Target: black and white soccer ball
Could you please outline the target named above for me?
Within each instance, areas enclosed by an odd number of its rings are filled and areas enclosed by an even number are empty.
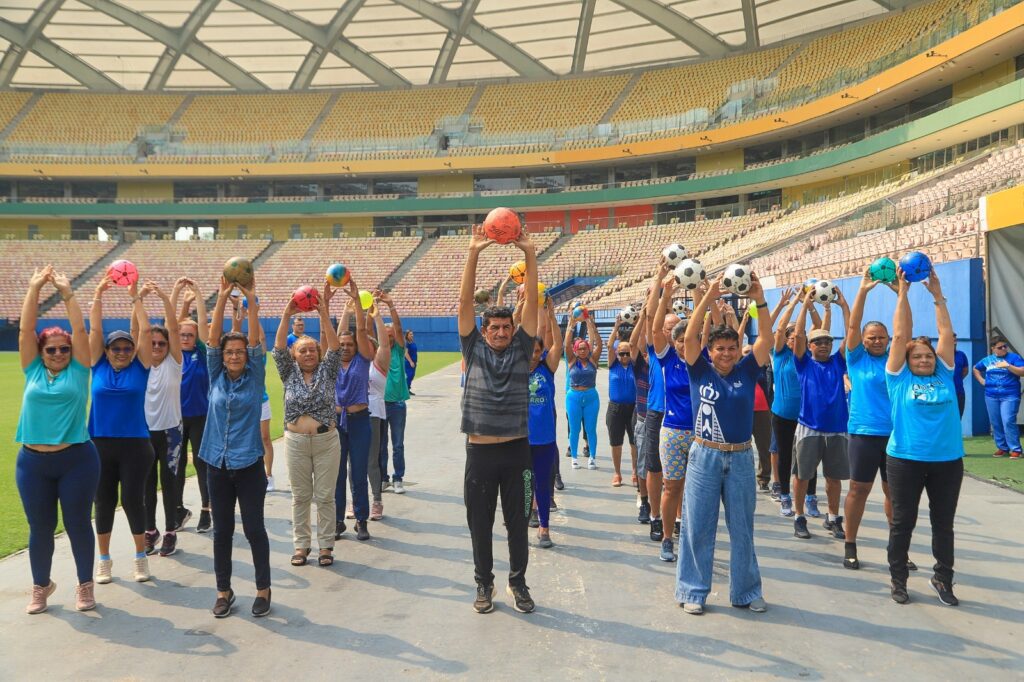
[[[674,271],[675,280],[678,285],[688,290],[695,290],[706,277],[706,272],[700,261],[693,259],[685,259],[677,265]]]
[[[624,323],[632,325],[636,324],[639,319],[639,313],[635,307],[630,305],[620,310],[620,318]]]
[[[752,283],[751,275],[752,271],[748,265],[735,263],[727,266],[724,272],[723,282],[722,283],[726,290],[739,296],[745,296],[750,290]]]
[[[688,311],[685,301],[682,299],[674,299],[672,305],[672,309],[675,314],[681,317],[685,316]]]
[[[838,292],[837,287],[829,280],[823,279],[815,282],[813,292],[813,297],[816,302],[823,304],[835,302],[838,298]]]
[[[682,244],[674,243],[667,246],[663,251],[663,255],[668,265],[673,268],[679,265],[683,260],[687,258],[688,253],[686,248]]]

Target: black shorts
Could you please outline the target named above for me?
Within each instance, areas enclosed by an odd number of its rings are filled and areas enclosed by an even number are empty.
[[[633,430],[633,416],[635,408],[635,403],[623,403],[609,402],[606,411],[606,425],[608,430],[609,444],[613,447],[623,446],[624,436],[628,438],[630,445],[635,445]]]
[[[873,483],[877,473],[881,473],[881,480],[887,483],[886,462],[886,448],[889,440],[889,436],[877,436],[850,434],[848,441],[848,450],[850,466],[850,480],[862,483]]]
[[[644,435],[642,445],[642,450],[638,458],[638,468],[644,472],[655,473],[662,473],[662,467],[660,455],[660,433],[664,416],[663,412],[648,409],[646,418],[644,422]]]

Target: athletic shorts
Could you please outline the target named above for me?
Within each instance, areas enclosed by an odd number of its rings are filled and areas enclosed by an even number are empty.
[[[606,425],[608,430],[609,444],[613,447],[621,447],[624,442],[624,437],[628,437],[630,445],[635,445],[635,439],[632,427],[632,422],[635,404],[631,403],[621,403],[609,402],[606,411]]]
[[[823,433],[798,424],[795,435],[795,443],[793,463],[793,473],[802,481],[811,480],[816,474],[817,468],[820,463],[826,478],[837,480],[846,480],[850,478],[850,464],[848,454],[848,437],[846,433]]]
[[[660,448],[660,435],[664,414],[665,413],[649,409],[644,424],[644,430],[642,443],[643,448],[638,457],[638,462],[643,462],[642,468],[645,473],[662,473],[662,466],[659,452]],[[642,467],[639,463],[638,469]]]
[[[270,400],[268,399],[262,403],[261,410],[261,414],[260,421],[268,421],[272,418],[272,414]]]
[[[887,483],[886,460],[886,449],[889,440],[889,436],[878,436],[850,434],[848,448],[851,480],[862,483],[873,483],[877,473],[881,473],[881,480]]]
[[[682,481],[685,477],[690,447],[693,441],[694,435],[693,430],[682,430],[663,426],[660,433],[660,455],[665,481]]]

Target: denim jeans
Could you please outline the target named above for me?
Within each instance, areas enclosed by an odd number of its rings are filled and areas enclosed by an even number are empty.
[[[1007,452],[1014,452],[1021,451],[1019,428],[1016,422],[1017,413],[1020,406],[1020,396],[999,398],[986,396],[985,401],[995,443],[997,449]]]
[[[382,430],[380,444],[380,462],[381,476],[383,481],[389,480],[387,472],[388,466],[388,433],[390,430],[390,440],[393,452],[393,468],[394,472],[391,478],[395,481],[403,481],[405,472],[404,435],[406,423],[407,409],[405,402],[386,402],[386,421],[382,423]]]
[[[345,519],[347,497],[346,484],[346,476],[350,481],[353,503],[353,512],[357,521],[367,521],[369,514],[368,479],[367,470],[368,456],[371,440],[369,409],[354,413],[349,413],[346,420],[347,429],[343,430],[338,426],[340,441],[341,458],[335,493],[336,511],[337,521]]]
[[[711,587],[720,501],[724,505],[726,522],[730,539],[730,604],[745,605],[762,596],[762,584],[753,541],[753,523],[756,498],[755,488],[754,455],[752,448],[736,452],[725,452],[705,447],[695,442],[691,447],[684,491],[680,544],[677,572],[676,600],[680,603],[705,603]]]

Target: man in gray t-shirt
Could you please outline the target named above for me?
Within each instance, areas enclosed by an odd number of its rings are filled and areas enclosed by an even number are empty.
[[[463,413],[461,429],[466,435],[467,458],[464,481],[464,496],[472,542],[477,590],[474,608],[479,614],[493,611],[494,584],[492,542],[494,515],[499,493],[508,537],[510,570],[508,588],[517,611],[528,613],[535,609],[525,579],[528,560],[528,521],[532,497],[532,458],[527,436],[529,362],[538,325],[537,264],[535,247],[525,232],[514,245],[523,252],[527,270],[524,290],[528,294],[524,303],[521,327],[515,330],[510,308],[488,308],[482,315],[482,329],[477,330],[474,306],[474,291],[479,253],[495,242],[483,236],[479,229],[474,230],[461,283],[458,322],[462,352],[466,370],[462,405]]]

